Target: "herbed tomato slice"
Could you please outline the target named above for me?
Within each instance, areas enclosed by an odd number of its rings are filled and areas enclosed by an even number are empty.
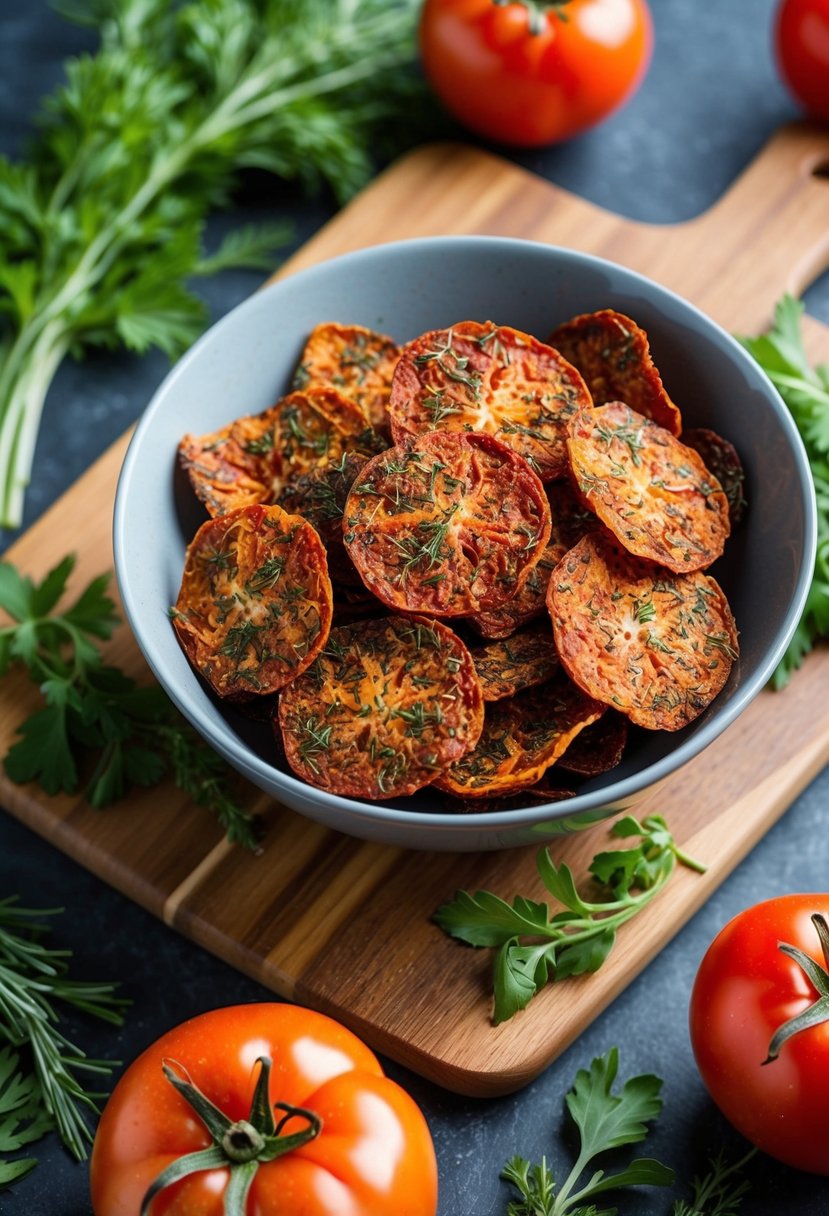
[[[550,511],[541,482],[522,458],[489,435],[459,432],[431,432],[373,458],[353,486],[346,505],[344,521],[346,548],[364,583],[387,607],[448,617],[464,616],[483,609],[494,609],[508,600],[543,552],[550,535]]]
[[[511,697],[487,705],[480,739],[474,748],[439,777],[435,784],[441,789],[455,795],[470,798],[485,798],[510,793],[534,785],[565,750],[576,735],[605,712],[605,707],[584,694],[560,669],[548,683],[522,691]]]
[[[401,350],[391,338],[362,326],[333,323],[320,323],[311,333],[303,350],[293,381],[293,389],[304,389],[312,385],[330,385],[358,404],[370,425],[388,434],[389,421],[387,408],[393,374]]]
[[[202,525],[188,548],[179,596],[171,615],[178,638],[190,662],[221,697],[233,697],[271,694],[306,669],[326,642],[332,619],[332,595],[324,547],[312,526],[299,516],[290,515],[277,506],[254,505],[237,509]]]
[[[545,487],[551,514],[551,534],[540,559],[531,569],[512,597],[498,609],[473,615],[469,620],[485,638],[498,639],[511,637],[518,628],[546,612],[546,595],[550,577],[558,562],[585,532],[595,527],[595,516],[586,508],[569,483],[562,481],[549,484]]]
[[[273,406],[259,414],[239,418],[217,431],[199,436],[188,434],[181,439],[178,448],[179,461],[186,474],[195,493],[212,517],[219,517],[234,509],[248,505],[273,501],[275,490],[273,463],[273,430],[278,406]]]
[[[552,635],[548,623],[539,627],[531,627],[515,633],[507,639],[493,641],[484,646],[474,648],[471,652],[476,671],[481,682],[484,701],[495,701],[511,696],[522,689],[544,683],[552,677],[558,666],[558,660]]]
[[[138,1216],[144,1195],[159,1173],[178,1157],[210,1148],[212,1135],[162,1073],[164,1061],[175,1061],[209,1100],[232,1120],[248,1120],[261,1056],[272,1059],[268,1100],[309,1110],[322,1121],[318,1135],[276,1159],[259,1163],[244,1209],[253,1216],[434,1216],[437,1204],[437,1176],[433,1145],[426,1122],[411,1097],[384,1075],[374,1054],[344,1027],[321,1014],[294,1006],[269,1002],[211,1010],[167,1032],[132,1063],[120,1079],[102,1114],[92,1154],[90,1181],[94,1216]],[[230,1169],[222,1166],[198,1172],[160,1192],[151,1202],[151,1216],[222,1216]],[[285,1136],[307,1125],[297,1116],[285,1124]]]
[[[367,457],[356,453],[344,453],[340,459],[301,475],[289,482],[279,495],[278,505],[290,513],[300,515],[313,525],[325,546],[328,558],[329,576],[337,583],[362,587],[362,582],[344,548],[342,523],[345,505],[351,487],[367,462]]]
[[[348,450],[372,455],[386,445],[368,425],[358,405],[335,390],[323,387],[292,393],[258,415],[245,416],[212,433],[199,436],[185,435],[179,443],[178,456],[195,492],[213,518],[250,503],[273,503],[288,480],[342,458]]]
[[[576,796],[576,790],[554,789],[547,789],[542,782],[534,786],[525,788],[515,793],[483,798],[467,796],[455,796],[444,792],[442,800],[444,809],[449,813],[462,815],[467,814],[494,813],[509,810],[518,810],[544,803],[553,803],[566,800]]]
[[[474,431],[493,435],[526,459],[545,482],[565,475],[567,470],[566,439],[567,420],[580,408],[592,402],[581,375],[558,352],[532,336],[509,327],[466,321],[447,329],[428,332],[403,347],[393,380],[389,408],[393,437],[396,443],[433,430]]]
[[[722,552],[730,530],[728,503],[722,488],[694,450],[685,446],[672,434],[619,401],[580,412],[572,419],[568,448],[573,476],[583,499],[629,552],[665,566],[675,572],[688,572],[709,566]]]
[[[667,393],[652,358],[647,334],[630,318],[614,310],[608,309],[578,316],[554,330],[548,342],[577,368],[584,378],[596,406],[620,400],[677,436],[682,431],[680,411]]]
[[[483,717],[483,697],[471,656],[459,638],[443,624],[416,617],[392,616],[333,629],[323,652],[308,671],[282,691],[278,719],[287,758],[295,772],[310,784],[338,794],[374,800],[410,794],[433,781],[439,772],[468,751],[480,735]]]
[[[280,488],[302,474],[340,460],[347,451],[371,455],[385,447],[385,442],[367,424],[360,408],[336,389],[311,386],[307,389],[295,391],[280,400],[274,408],[273,449],[273,469]]]
[[[562,560],[549,583],[548,602],[559,658],[571,677],[588,695],[620,710],[636,724],[651,729],[678,730],[696,718],[722,689],[738,655],[737,629],[723,592],[712,578],[700,572],[678,575],[629,554],[608,535],[597,531],[583,538]]]
[[[619,712],[608,710],[600,720],[588,727],[575,738],[556,764],[558,768],[586,777],[596,776],[611,770],[621,762],[628,739],[628,720]]]
[[[720,484],[728,501],[730,522],[732,530],[741,520],[747,505],[744,494],[745,474],[739,455],[732,444],[714,431],[707,428],[692,428],[684,431],[682,438],[684,444],[698,453],[705,466]]]

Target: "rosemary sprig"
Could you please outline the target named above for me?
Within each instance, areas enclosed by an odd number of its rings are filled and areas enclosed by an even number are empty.
[[[124,1008],[129,1002],[114,995],[116,985],[71,979],[67,974],[70,951],[46,947],[41,938],[50,931],[49,919],[60,910],[20,908],[15,896],[0,901],[0,1035],[13,1049],[31,1053],[34,1081],[21,1080],[27,1097],[22,1109],[32,1125],[45,1133],[47,1117],[53,1121],[64,1144],[79,1161],[85,1158],[92,1135],[88,1119],[98,1112],[98,1100],[105,1095],[85,1089],[83,1073],[104,1078],[112,1073],[116,1062],[90,1058],[58,1028],[61,1006],[75,1008],[115,1025],[122,1025]]]

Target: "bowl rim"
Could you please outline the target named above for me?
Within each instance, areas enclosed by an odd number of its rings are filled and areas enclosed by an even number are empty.
[[[815,491],[805,446],[790,412],[764,370],[729,332],[685,297],[644,274],[597,255],[541,241],[495,235],[453,234],[410,238],[371,245],[343,253],[291,273],[267,285],[232,308],[203,333],[162,380],[139,419],[125,455],[116,488],[113,522],[113,545],[115,573],[127,621],[148,666],[171,700],[215,750],[262,788],[256,777],[296,794],[294,801],[320,802],[330,811],[346,811],[352,820],[474,833],[486,828],[491,834],[565,820],[615,804],[624,805],[679,770],[724,732],[767,683],[789,643],[799,621],[811,583],[817,544],[817,511]],[[472,812],[458,816],[440,812],[403,809],[346,797],[312,786],[251,750],[242,740],[218,733],[198,698],[185,697],[166,681],[154,657],[151,633],[142,626],[140,613],[134,609],[125,554],[126,502],[145,434],[173,384],[181,377],[240,311],[267,308],[271,294],[287,292],[300,276],[304,283],[328,274],[330,267],[381,260],[390,253],[416,252],[433,246],[499,249],[505,257],[511,254],[550,256],[620,274],[654,294],[677,304],[723,340],[733,357],[763,386],[795,458],[804,519],[804,545],[795,591],[772,647],[754,673],[736,691],[728,703],[689,738],[665,756],[633,774],[591,792],[567,799],[513,810]],[[208,695],[194,672],[193,676],[208,705]]]

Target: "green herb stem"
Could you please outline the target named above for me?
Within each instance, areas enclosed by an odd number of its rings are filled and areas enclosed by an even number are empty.
[[[226,241],[226,256],[205,261],[199,247],[202,224],[211,206],[225,202],[237,173],[250,165],[312,185],[327,178],[341,200],[352,193],[369,171],[377,127],[391,114],[411,125],[413,89],[425,91],[405,69],[414,61],[415,0],[384,4],[377,0],[217,0],[173,6],[154,0],[110,0],[104,18],[90,0],[88,22],[102,26],[101,51],[67,65],[67,84],[51,98],[31,169],[19,169],[0,157],[0,225],[10,230],[9,253],[0,271],[0,526],[18,526],[43,405],[55,371],[68,351],[90,344],[125,344],[140,352],[155,344],[175,357],[198,333],[204,309],[185,287],[188,277],[234,264],[249,265],[251,243]],[[151,146],[155,149],[141,174],[139,157]]]
[[[95,579],[68,608],[57,609],[74,565],[74,558],[68,556],[37,585],[22,576],[11,564],[0,562],[0,605],[15,622],[0,628],[0,675],[15,662],[23,665],[43,694],[45,704],[19,725],[19,737],[5,756],[5,770],[13,781],[38,781],[47,794],[79,792],[81,757],[93,757],[95,766],[84,791],[90,804],[100,808],[122,797],[130,785],[156,785],[169,771],[175,784],[197,804],[213,810],[231,840],[252,849],[257,845],[256,822],[234,796],[224,761],[199,738],[158,686],[140,687],[117,668],[106,666],[96,640],[109,637],[118,622],[113,603],[105,593],[106,578]]]
[[[552,915],[549,906],[519,895],[510,904],[489,891],[457,892],[454,899],[437,910],[434,919],[449,934],[473,946],[494,948],[493,975],[494,997],[493,1019],[497,1025],[524,1008],[546,982],[598,970],[614,947],[617,930],[643,910],[665,887],[679,862],[702,874],[706,867],[677,846],[662,817],[649,814],[641,823],[631,816],[622,817],[610,831],[616,837],[639,837],[635,846],[596,854],[590,866],[591,875],[607,897],[599,901],[590,901],[577,891],[572,873],[566,865],[557,866],[544,848],[537,855],[538,872],[544,885],[566,910]]]
[[[112,1073],[114,1062],[88,1058],[58,1027],[60,1005],[75,1008],[117,1025],[122,1024],[126,1001],[115,996],[115,985],[75,980],[67,977],[69,951],[49,949],[41,940],[48,927],[44,919],[54,915],[55,909],[35,911],[21,908],[13,898],[0,901],[0,1035],[14,1048],[30,1051],[37,1085],[37,1098],[44,1112],[52,1117],[64,1144],[77,1159],[84,1159],[93,1136],[87,1119],[97,1113],[100,1094],[87,1091],[78,1074],[88,1073],[105,1077]]]
[[[804,308],[802,302],[787,294],[776,305],[772,329],[760,336],[740,339],[778,390],[790,412],[803,440],[816,492],[817,506],[817,553],[811,583],[804,608],[793,637],[771,680],[773,688],[782,689],[816,644],[829,637],[829,365],[812,366],[805,349],[801,321]]]

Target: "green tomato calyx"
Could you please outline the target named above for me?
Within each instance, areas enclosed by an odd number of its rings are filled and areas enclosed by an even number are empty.
[[[823,914],[815,913],[810,917],[819,939],[824,959],[824,967],[800,949],[787,943],[779,942],[778,949],[798,964],[819,995],[807,1008],[781,1025],[772,1037],[764,1064],[769,1064],[777,1058],[784,1043],[798,1033],[829,1021],[829,926]]]
[[[314,1139],[322,1130],[322,1120],[313,1112],[281,1102],[271,1103],[269,1095],[270,1074],[272,1062],[268,1056],[257,1058],[260,1069],[248,1118],[233,1122],[195,1085],[186,1069],[178,1061],[164,1060],[162,1066],[165,1077],[192,1109],[212,1136],[213,1146],[180,1157],[161,1172],[145,1193],[139,1216],[149,1216],[151,1201],[163,1189],[198,1171],[228,1168],[231,1173],[224,1194],[224,1216],[245,1216],[247,1198],[258,1167],[298,1148]],[[300,1118],[305,1124],[299,1131],[283,1134],[286,1123]],[[277,1123],[274,1114],[277,1109],[284,1113]]]
[[[547,17],[550,13],[565,23],[568,19],[567,7],[571,0],[520,0],[492,0],[497,7],[505,7],[516,2],[527,10],[529,22],[529,32],[535,36],[542,34],[547,29]]]

